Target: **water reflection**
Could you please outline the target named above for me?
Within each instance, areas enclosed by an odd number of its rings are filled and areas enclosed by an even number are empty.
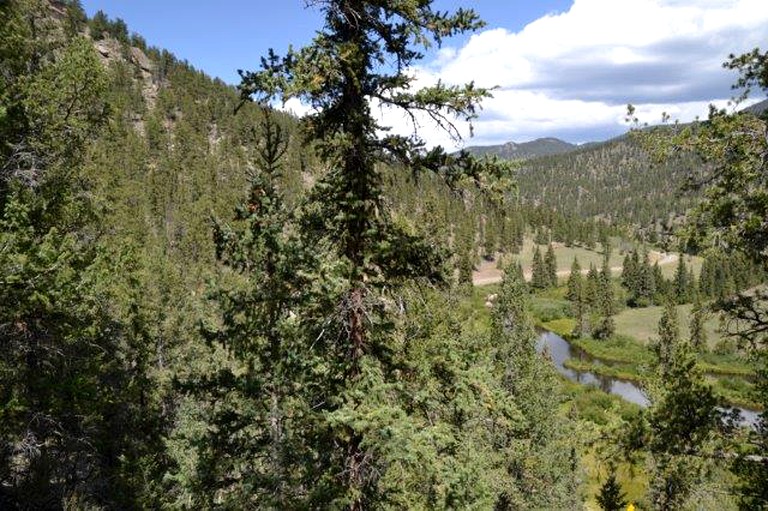
[[[606,392],[618,395],[628,401],[643,407],[649,406],[650,402],[646,394],[635,383],[601,375],[597,375],[591,372],[581,372],[570,369],[564,366],[565,361],[571,358],[585,359],[585,354],[574,348],[565,340],[553,332],[543,331],[537,341],[536,348],[539,353],[546,352],[551,359],[557,371],[569,379],[578,383],[586,385],[594,385]],[[736,408],[740,413],[742,424],[754,427],[757,423],[759,416],[759,412],[741,408]]]

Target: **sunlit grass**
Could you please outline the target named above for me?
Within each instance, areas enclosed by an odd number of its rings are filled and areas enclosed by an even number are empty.
[[[614,317],[616,324],[616,332],[621,335],[629,336],[644,344],[648,344],[653,339],[658,337],[658,324],[663,312],[663,307],[659,306],[638,308],[626,308]],[[707,338],[707,342],[710,349],[716,346],[722,338],[722,334],[719,330],[720,322],[719,316],[710,313],[705,321],[704,328]],[[689,327],[692,315],[692,304],[678,305],[677,307],[681,338],[690,338]]]

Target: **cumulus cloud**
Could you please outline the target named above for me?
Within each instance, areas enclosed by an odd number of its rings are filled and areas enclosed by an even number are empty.
[[[302,117],[310,113],[314,113],[315,111],[312,107],[306,104],[301,102],[298,98],[291,98],[280,104],[279,102],[274,105],[277,109],[282,110],[293,115],[297,117]]]
[[[475,138],[467,143],[481,144],[528,140],[544,136],[558,136],[574,142],[605,139],[626,130],[624,119],[627,103],[635,104],[642,121],[657,121],[663,111],[684,121],[705,115],[710,101],[723,105],[732,94],[730,87],[736,76],[721,67],[729,53],[741,53],[768,41],[768,3],[764,0],[576,0],[568,11],[542,17],[515,33],[503,28],[492,28],[472,36],[462,48],[443,48],[433,61],[414,71],[422,84],[440,79],[453,85],[472,80],[480,87],[498,87],[475,123]],[[430,144],[456,145],[423,119],[421,132]],[[394,125],[396,130],[407,132],[410,128],[404,119],[385,113],[381,122]]]

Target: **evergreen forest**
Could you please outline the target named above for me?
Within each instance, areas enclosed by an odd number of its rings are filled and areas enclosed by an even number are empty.
[[[408,115],[426,115],[450,136],[459,138],[458,124],[472,122],[494,90],[439,82],[420,90],[408,70],[445,39],[479,30],[485,24],[471,8],[444,13],[429,0],[327,0],[311,3],[324,19],[310,45],[264,56],[258,69],[242,70],[238,87],[211,77],[101,11],[88,17],[78,0],[0,0],[0,510],[265,509],[393,510],[397,509],[516,510],[768,510],[768,109],[718,110],[693,123],[635,127],[617,139],[577,147],[555,139],[451,152],[379,125],[371,101]],[[768,91],[768,53],[756,49],[723,58],[738,91],[758,96]],[[314,108],[301,118],[279,108],[293,98]]]

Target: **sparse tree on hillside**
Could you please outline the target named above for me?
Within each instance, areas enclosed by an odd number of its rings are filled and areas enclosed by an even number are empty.
[[[91,37],[95,40],[100,40],[104,38],[104,34],[108,33],[110,28],[110,23],[108,17],[102,10],[98,10],[91,19],[89,23]]]

